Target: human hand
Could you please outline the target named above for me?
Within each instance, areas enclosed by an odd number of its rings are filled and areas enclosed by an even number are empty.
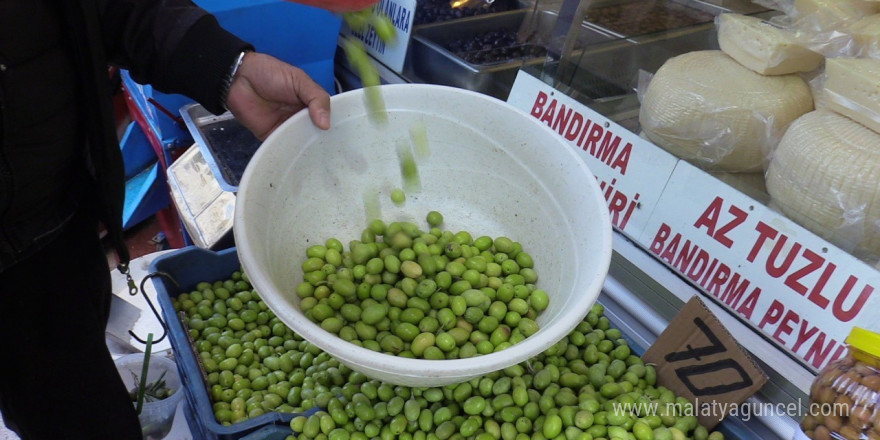
[[[263,140],[282,123],[288,118],[302,109],[307,108],[311,119],[316,126],[327,130],[330,126],[330,95],[302,70],[269,55],[255,52],[250,52],[245,55],[236,77],[229,88],[226,105],[240,123],[252,131],[257,138]]]
[[[312,6],[339,13],[350,12],[362,10],[371,6],[379,0],[287,0],[297,3],[309,6]]]

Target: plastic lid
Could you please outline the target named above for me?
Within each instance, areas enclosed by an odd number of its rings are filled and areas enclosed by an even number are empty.
[[[880,334],[858,327],[854,327],[847,338],[846,343],[852,347],[870,355],[876,358],[880,359]]]

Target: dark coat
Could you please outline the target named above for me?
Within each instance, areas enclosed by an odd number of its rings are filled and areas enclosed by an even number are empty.
[[[125,189],[123,161],[117,138],[108,65],[115,65],[128,70],[136,81],[151,84],[158,91],[187,95],[218,115],[224,111],[220,96],[225,78],[239,53],[252,47],[221,28],[214,17],[187,0],[0,0],[0,175],[0,271],[41,247],[77,208],[39,199],[49,193],[83,193],[75,205],[85,203],[102,221],[122,263],[128,263],[129,255],[123,239],[122,218]],[[23,154],[10,154],[14,137],[20,152],[29,139],[21,140],[31,125],[61,131],[57,142],[50,138],[44,145],[66,151],[40,151],[47,158],[61,158],[69,163],[53,164],[79,170],[55,179],[42,178],[46,185],[22,185],[23,181],[33,181],[38,168],[20,160]],[[53,119],[58,113],[75,118],[77,124],[57,124]],[[42,29],[38,26],[59,26],[63,29],[60,38],[42,40],[42,36],[58,34],[58,29]],[[71,148],[64,139],[74,139],[77,154],[69,155]],[[46,111],[47,102],[58,107]],[[33,39],[21,38],[28,35],[40,37]],[[52,207],[38,209],[43,203]]]

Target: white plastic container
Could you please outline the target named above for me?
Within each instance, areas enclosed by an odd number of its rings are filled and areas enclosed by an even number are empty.
[[[412,386],[436,386],[459,382],[524,361],[566,336],[584,317],[599,294],[610,263],[611,228],[607,207],[593,174],[562,138],[537,120],[502,101],[475,92],[436,85],[408,84],[380,86],[389,121],[378,124],[369,116],[362,89],[332,97],[332,128],[326,132],[314,127],[305,111],[289,119],[264,142],[246,168],[237,197],[234,232],[240,260],[254,287],[277,316],[296,332],[354,370],[387,382]],[[425,216],[431,209],[441,212],[445,219],[441,229],[469,231],[475,237],[504,235],[520,242],[533,257],[540,287],[550,294],[550,306],[538,316],[539,331],[522,342],[499,352],[458,360],[428,360],[404,358],[376,352],[348,343],[310,321],[299,309],[295,286],[303,280],[301,267],[307,247],[333,237],[344,242],[359,238],[367,223],[364,192],[378,192],[383,221],[411,221],[426,228]],[[395,206],[390,199],[390,189],[403,186],[396,143],[409,143],[409,129],[420,124],[426,128],[430,155],[417,160],[422,190],[408,193],[404,206]]]
[[[164,372],[165,385],[174,393],[162,400],[149,402],[145,400],[139,417],[144,439],[156,440],[164,438],[172,429],[174,418],[178,405],[183,399],[184,394],[176,363],[164,356],[152,355],[148,366],[147,385],[159,379]],[[120,357],[115,362],[118,371],[125,385],[128,390],[137,389],[142,372],[144,356],[141,352]]]

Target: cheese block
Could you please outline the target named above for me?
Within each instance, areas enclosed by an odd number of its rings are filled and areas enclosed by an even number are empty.
[[[851,52],[854,56],[880,58],[880,14],[872,14],[861,19],[853,23],[846,28],[846,33],[851,36],[853,47]]]
[[[823,104],[832,110],[842,114],[862,124],[875,131],[880,133],[880,60],[864,58],[835,58],[827,60],[826,69],[827,78],[823,90]]]
[[[880,13],[880,2],[861,0],[794,0],[793,7],[793,15],[802,27],[812,31],[823,32],[835,31],[868,15]]]
[[[718,18],[718,41],[721,50],[741,64],[761,74],[768,75],[788,74],[815,70],[824,59],[821,55],[806,48],[796,42],[794,32],[776,26],[756,17],[733,13],[723,13]]]
[[[765,154],[776,144],[787,126],[799,116],[813,109],[812,95],[806,82],[797,75],[764,76],[746,68],[719,50],[690,52],[667,60],[654,75],[643,95],[639,117],[642,130],[652,142],[678,156],[704,168],[732,172],[750,172],[763,171]]]
[[[767,189],[775,205],[791,219],[845,250],[861,255],[880,255],[880,151],[880,134],[838,113],[820,109],[804,115],[793,123],[782,138],[770,161],[766,175]]]

